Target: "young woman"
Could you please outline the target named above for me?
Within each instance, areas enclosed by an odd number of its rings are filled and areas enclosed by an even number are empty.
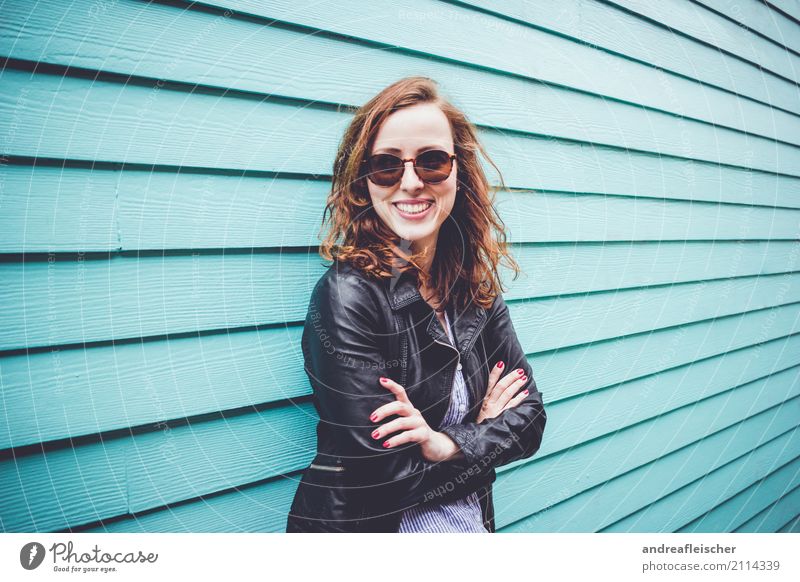
[[[322,222],[330,211],[330,230],[319,251],[326,260],[334,261],[313,289],[301,343],[306,369],[313,391],[313,403],[319,415],[316,455],[301,479],[288,516],[287,532],[494,532],[492,490],[496,467],[533,455],[540,447],[546,419],[543,403],[502,296],[497,267],[502,258],[518,274],[518,266],[507,250],[502,222],[494,210],[488,182],[478,161],[479,152],[491,163],[466,116],[438,93],[436,84],[426,77],[410,77],[391,84],[359,109],[344,134],[334,166],[332,187]]]

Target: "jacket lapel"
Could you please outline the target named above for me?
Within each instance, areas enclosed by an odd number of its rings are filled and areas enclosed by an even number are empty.
[[[477,306],[471,305],[466,309],[456,312],[453,306],[447,306],[447,313],[455,340],[455,346],[461,354],[462,358],[468,353],[486,322],[487,316],[485,310]],[[418,301],[424,302],[415,281],[408,272],[402,272],[397,276],[392,278],[386,286],[390,305],[393,311],[398,311]],[[426,330],[430,337],[439,342],[450,343],[448,336],[431,310],[431,320]]]

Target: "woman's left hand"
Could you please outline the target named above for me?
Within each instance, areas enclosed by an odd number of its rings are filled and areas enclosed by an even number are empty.
[[[446,435],[431,429],[419,410],[414,407],[410,401],[403,386],[387,378],[382,378],[381,385],[389,390],[396,396],[396,400],[380,407],[373,412],[369,419],[374,422],[378,422],[387,416],[399,415],[399,417],[378,427],[372,434],[373,438],[380,439],[398,431],[403,431],[384,441],[383,445],[386,449],[410,442],[416,442],[420,445],[422,454],[426,460],[437,462],[446,460],[460,452],[458,445]]]

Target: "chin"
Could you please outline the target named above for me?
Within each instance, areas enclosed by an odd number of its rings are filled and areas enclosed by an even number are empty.
[[[393,231],[400,237],[405,240],[408,240],[413,242],[427,238],[433,234],[433,229],[427,228],[423,230],[418,229],[400,228],[394,228]]]

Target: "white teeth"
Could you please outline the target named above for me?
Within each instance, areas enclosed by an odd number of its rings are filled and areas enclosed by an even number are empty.
[[[425,211],[432,204],[427,202],[412,204],[398,203],[394,205],[404,212],[412,214],[420,213]]]

